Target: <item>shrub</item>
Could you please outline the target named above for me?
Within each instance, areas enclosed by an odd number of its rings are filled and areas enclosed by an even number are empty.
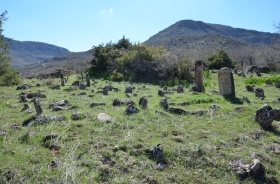
[[[235,63],[228,55],[225,51],[226,50],[222,50],[216,54],[211,55],[207,58],[209,67],[209,69],[220,69],[224,67],[233,68],[234,68],[235,64]]]

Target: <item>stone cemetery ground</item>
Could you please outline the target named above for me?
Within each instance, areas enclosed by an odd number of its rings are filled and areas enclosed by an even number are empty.
[[[255,121],[256,111],[267,103],[273,109],[280,109],[279,89],[273,85],[265,83],[266,78],[274,78],[278,75],[264,74],[260,78],[253,73],[253,78],[246,78],[233,74],[235,87],[235,97],[222,97],[219,93],[218,73],[214,73],[203,79],[204,93],[190,92],[191,84],[183,92],[177,93],[177,86],[168,87],[164,97],[157,94],[162,88],[158,85],[123,82],[113,82],[102,80],[91,81],[90,87],[86,87],[86,80],[81,90],[78,86],[70,86],[77,79],[76,75],[69,76],[69,80],[59,88],[51,88],[61,84],[59,79],[29,79],[24,81],[29,87],[16,90],[17,86],[0,88],[0,183],[241,183],[280,183],[280,122],[274,119],[270,128],[264,129]],[[263,88],[265,97],[257,97],[255,93],[246,90],[246,85],[253,85],[249,82],[254,82],[254,88]],[[128,85],[132,85],[132,93],[124,93]],[[167,101],[169,107],[165,108],[160,105],[160,101]],[[141,101],[139,106],[139,98],[146,96]],[[39,100],[38,107],[34,106]]]

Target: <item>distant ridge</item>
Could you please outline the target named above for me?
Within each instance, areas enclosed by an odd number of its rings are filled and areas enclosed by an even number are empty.
[[[11,64],[12,67],[17,67],[31,64],[36,63],[43,62],[61,54],[69,53],[70,51],[65,48],[64,48],[50,44],[41,42],[25,41],[10,40],[9,45],[9,52],[10,50],[9,56],[11,56],[12,57]],[[6,43],[8,40],[6,37],[5,39]]]
[[[181,20],[163,30],[149,38],[144,44],[157,46],[158,45],[164,45],[169,39],[173,38],[177,38],[183,36],[199,36],[211,34],[217,34],[243,41],[254,44],[268,44],[272,43],[275,39],[279,39],[280,35],[276,33],[261,32],[253,30],[248,30],[240,28],[235,28],[228,26],[216,24],[205,23],[201,21],[187,20]]]

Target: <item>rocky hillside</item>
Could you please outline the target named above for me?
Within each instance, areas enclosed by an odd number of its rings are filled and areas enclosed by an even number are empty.
[[[93,50],[92,49],[85,52],[71,52],[54,57],[44,62],[27,65],[19,67],[16,69],[24,76],[36,76],[40,74],[50,73],[55,71],[57,68],[61,68],[74,71],[74,72],[78,73],[85,70],[88,65],[88,61],[89,61],[94,58],[93,57],[92,52],[93,54]]]
[[[217,34],[221,35],[241,41],[243,41],[254,44],[271,44],[275,39],[280,39],[280,35],[275,33],[261,32],[253,30],[248,30],[239,28],[235,28],[228,26],[216,24],[205,23],[201,21],[185,20],[181,20],[172,25],[153,36],[148,39],[148,40],[144,42],[148,45],[164,45],[172,38],[178,38],[184,36],[192,37],[195,36],[210,35]]]
[[[9,55],[12,57],[11,64],[12,67],[18,67],[36,63],[43,62],[61,54],[69,53],[70,51],[64,48],[60,47],[50,44],[39,42],[27,41],[23,41],[11,40],[9,46],[9,51],[10,51]]]

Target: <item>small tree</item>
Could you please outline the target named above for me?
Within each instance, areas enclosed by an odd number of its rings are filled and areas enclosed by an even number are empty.
[[[8,56],[7,55],[9,52],[8,47],[8,43],[5,43],[4,36],[2,33],[3,31],[2,27],[3,23],[8,19],[6,17],[7,11],[6,11],[0,15],[0,85],[3,86],[7,86],[19,84],[21,81],[20,76],[18,72],[11,68],[10,63],[11,58]]]
[[[206,59],[208,59],[208,63],[209,69],[221,69],[223,67],[234,68],[235,64],[235,63],[229,56],[226,52],[225,50],[222,50],[220,51],[216,54],[211,55]]]

